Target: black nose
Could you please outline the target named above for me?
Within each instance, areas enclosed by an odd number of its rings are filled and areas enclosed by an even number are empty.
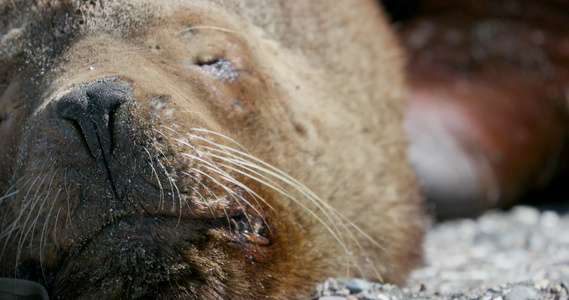
[[[120,105],[126,102],[131,92],[130,85],[115,80],[107,79],[103,79],[92,83],[84,84],[61,97],[56,104],[56,111],[60,117],[70,122],[75,126],[86,143],[91,154],[96,160],[105,159],[109,159],[113,148],[113,126],[116,124],[115,115]]]

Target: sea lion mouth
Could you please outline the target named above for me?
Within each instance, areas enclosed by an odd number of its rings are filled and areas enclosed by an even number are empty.
[[[71,241],[65,255],[61,255],[63,260],[76,256],[83,256],[87,253],[101,251],[109,253],[114,253],[118,256],[106,255],[110,259],[117,259],[122,252],[139,251],[145,252],[149,249],[161,249],[167,245],[172,249],[176,249],[176,245],[181,244],[198,246],[213,240],[241,245],[271,246],[270,230],[265,211],[251,203],[255,200],[236,187],[232,195],[226,195],[213,201],[198,201],[193,197],[185,193],[177,192],[178,203],[169,208],[133,213],[125,211],[115,213],[114,217],[101,224],[101,220],[94,220],[94,224],[100,223],[99,228],[95,228],[86,235]]]
[[[124,291],[128,294],[137,294],[150,289],[172,285],[173,289],[186,286],[177,282],[192,282],[192,284],[213,286],[208,281],[209,271],[218,272],[220,277],[226,272],[224,264],[227,255],[236,255],[245,259],[252,259],[257,251],[263,253],[271,247],[270,230],[264,217],[241,210],[226,210],[222,217],[192,217],[188,214],[162,213],[155,215],[129,215],[118,218],[95,231],[92,237],[76,244],[69,250],[61,254],[61,259],[56,268],[43,267],[45,283],[49,291],[56,294],[64,292],[61,287],[65,289],[75,286],[89,287],[82,294],[91,292],[90,288],[97,290],[101,288],[115,291]],[[28,274],[33,274],[34,266],[30,264]]]
[[[241,210],[225,210],[222,217],[190,217],[186,215],[171,213],[163,213],[155,215],[137,215],[121,217],[109,223],[96,232],[93,237],[75,247],[79,249],[88,248],[90,243],[103,239],[119,243],[138,242],[145,243],[162,242],[162,240],[172,240],[172,235],[174,231],[179,238],[188,241],[198,240],[204,236],[204,232],[214,232],[216,236],[225,238],[230,241],[255,244],[267,247],[270,243],[268,235],[269,231],[265,218],[259,215]]]
[[[243,222],[243,214],[231,218],[189,219],[160,216],[132,216],[122,218],[104,227],[91,239],[74,252],[69,254],[59,265],[52,280],[56,282],[55,286],[70,288],[74,286],[88,287],[84,292],[90,293],[90,288],[126,291],[127,294],[135,295],[149,289],[161,287],[184,288],[179,281],[202,285],[206,284],[211,272],[218,272],[222,275],[227,253],[239,252],[243,242],[251,243],[256,240],[246,238],[246,227],[254,222],[251,218],[246,218],[249,222]],[[252,247],[263,246],[258,243]]]
[[[231,241],[249,243],[265,246],[269,244],[267,226],[262,218],[241,212],[232,216],[228,212],[227,217],[191,219],[159,215],[127,216],[110,223],[99,230],[95,235],[80,246],[81,252],[91,247],[95,242],[99,248],[100,243],[108,244],[110,243],[130,247],[138,247],[136,245],[162,243],[176,241],[184,241],[198,243],[209,233],[219,237],[223,237]],[[173,238],[174,233],[178,238]]]

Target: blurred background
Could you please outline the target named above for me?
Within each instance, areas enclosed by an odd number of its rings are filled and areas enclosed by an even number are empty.
[[[569,139],[569,3],[561,0],[532,1],[528,0],[481,1],[477,0],[382,0],[391,18],[392,24],[408,54],[407,67],[409,91],[406,101],[405,127],[410,141],[409,156],[421,180],[428,199],[428,208],[440,219],[475,216],[490,208],[506,208],[518,202],[541,203],[555,203],[569,199],[567,158]]]

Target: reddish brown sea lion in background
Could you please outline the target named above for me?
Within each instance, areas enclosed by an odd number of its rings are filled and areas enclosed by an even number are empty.
[[[465,0],[457,1],[428,0],[422,1],[395,1],[385,0],[385,4],[392,13],[398,33],[409,54],[407,70],[410,88],[406,113],[406,124],[411,144],[410,156],[425,186],[427,196],[436,204],[435,211],[441,217],[449,217],[475,215],[489,208],[508,206],[530,191],[546,186],[565,169],[569,128],[567,101],[569,93],[569,43],[567,27],[569,7],[565,1],[534,1],[526,0],[488,1]]]
[[[363,0],[329,1],[141,1],[38,1],[0,0],[0,216],[0,277],[27,279],[43,284],[53,298],[68,298],[285,299],[304,298],[311,292],[316,281],[332,275],[354,275],[400,283],[420,260],[425,219],[414,175],[406,159],[401,107],[403,93],[402,54],[376,2]]]

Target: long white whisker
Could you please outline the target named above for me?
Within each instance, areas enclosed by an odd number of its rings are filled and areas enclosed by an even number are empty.
[[[74,231],[74,226],[72,221],[71,220],[71,208],[70,193],[68,187],[68,170],[67,168],[64,172],[64,188],[66,195],[67,212],[66,221],[66,226],[71,226],[71,230]]]
[[[328,213],[328,210],[343,221],[338,222],[346,231],[359,250],[365,253],[365,251],[360,243],[350,230],[346,227],[345,223],[353,228],[377,247],[387,252],[387,250],[351,221],[342,214],[338,212],[332,207],[309,189],[292,177],[273,166],[265,162],[260,160],[252,155],[226,146],[215,143],[199,136],[193,136],[195,137],[215,146],[215,147],[204,146],[203,148],[213,152],[226,153],[230,152],[235,161],[221,156],[217,156],[218,159],[222,159],[234,164],[238,165],[242,168],[248,166],[274,177],[295,188],[314,203],[319,210],[325,214],[338,234],[332,234],[343,247],[345,251],[349,253],[348,249],[345,247],[345,243],[339,230],[336,226],[336,222],[333,221]],[[325,224],[320,218],[317,219],[331,232],[331,228]],[[293,196],[288,198],[301,205]],[[355,262],[355,266],[359,269],[359,265]],[[303,206],[303,208],[309,211],[307,207]],[[248,158],[249,160],[243,159],[242,157]],[[377,274],[379,279],[382,277]],[[212,155],[210,152],[208,155]]]
[[[51,203],[49,211],[46,217],[45,218],[40,238],[40,249],[39,253],[40,261],[40,266],[42,273],[43,277],[46,278],[45,269],[44,271],[43,255],[43,251],[47,245],[48,224],[52,215],[53,209],[54,208],[61,190],[59,188]],[[51,186],[50,184],[50,188],[51,190]]]
[[[27,207],[28,204],[29,206],[29,201],[22,206],[22,207],[18,216],[13,220],[12,224],[7,227],[10,228],[15,229],[18,225],[19,221],[23,214],[23,212]],[[27,197],[30,192],[32,187],[38,179],[39,179],[40,175],[37,175],[34,180],[28,189],[23,199]],[[4,231],[0,237],[1,238],[3,238],[7,236],[6,240],[8,240],[13,232],[15,230],[8,230],[6,231],[10,234],[6,235]],[[28,178],[24,184],[24,186],[28,184],[32,179],[32,177]]]
[[[14,229],[21,220],[25,211],[29,205],[31,205],[32,201],[27,201],[27,202],[23,204],[18,215],[15,219],[12,224],[13,229]],[[37,181],[41,176],[41,172],[33,181],[30,186],[29,186],[25,196],[21,199],[27,199],[31,191],[31,190]],[[8,235],[6,239],[9,239],[11,235],[13,231],[14,230],[10,230]],[[26,181],[26,185],[32,179],[30,178],[31,179]],[[2,234],[3,238],[6,235]],[[18,227],[22,228],[21,225]]]
[[[207,154],[193,146],[186,141],[180,139],[174,138],[174,140],[180,143],[189,147],[193,150],[207,158],[208,158],[209,162],[199,157],[185,153],[182,153],[182,155],[191,156],[191,158],[195,159],[212,167],[216,170],[218,174],[222,175],[223,179],[231,182],[244,189],[255,201],[259,206],[258,200],[260,200],[267,205],[271,209],[273,209],[263,198],[240,182],[219,168],[214,161],[210,160],[209,159]],[[166,128],[181,136],[183,136],[172,128],[163,126]],[[159,131],[157,132],[163,135],[165,135]],[[235,144],[239,145],[236,141]],[[210,131],[204,130],[206,132]],[[242,200],[246,201],[245,199]]]
[[[189,173],[182,170],[182,174],[186,175],[192,178],[214,198],[218,197],[208,187],[195,178]],[[203,202],[208,208],[212,214],[212,215],[216,215],[206,199],[198,190],[190,185],[189,187],[203,200]],[[166,135],[162,132],[158,130],[153,130],[168,140],[171,141],[171,139]],[[163,127],[168,129],[180,135],[180,134],[173,129],[165,126],[163,126]],[[224,207],[221,208],[224,210],[224,213],[227,217],[229,223],[229,217]],[[161,152],[160,153],[164,155],[164,154],[157,146],[156,149]],[[180,198],[180,204],[181,202],[181,196],[179,196]],[[164,168],[163,164],[162,166],[161,164],[162,168]],[[175,141],[178,139],[174,139]],[[183,144],[187,145],[187,143]],[[181,216],[181,212],[180,210],[180,214]],[[194,150],[196,150],[195,147]]]
[[[19,193],[19,190],[15,190],[17,191],[14,191],[10,193],[3,195],[5,196],[0,197],[0,201],[4,201],[3,200],[11,197]]]
[[[250,154],[245,147],[233,139],[231,138],[216,132],[209,130],[201,128],[192,128],[189,130],[196,132],[202,132],[216,136],[223,138],[225,140],[229,141],[237,146],[242,149],[243,152]],[[204,138],[200,137],[198,138],[202,139]],[[204,140],[210,142],[212,141],[206,140]],[[195,138],[195,135],[191,135],[194,136]],[[175,131],[174,131],[174,132],[178,133]]]
[[[35,227],[40,216],[42,211],[43,206],[45,205],[46,199],[49,195],[50,191],[45,191],[48,193],[43,197],[38,197],[44,192],[39,193],[42,187],[44,182],[47,178],[49,174],[46,174],[39,184],[33,197],[30,201],[33,205],[32,204],[30,208],[26,219],[22,225],[27,228],[26,232],[22,231],[18,243],[18,258],[20,254],[20,249],[22,248],[24,243],[28,236],[31,232],[30,243],[30,247],[33,240]],[[41,202],[40,206],[35,216],[32,221],[32,216],[35,208],[39,201]],[[40,198],[44,198],[43,202]],[[54,177],[53,175],[52,180],[53,182]]]
[[[245,199],[241,196],[236,194],[235,192],[230,189],[226,187],[217,180],[208,174],[200,170],[194,170],[196,171],[207,177],[211,180],[216,184],[224,189],[229,194],[233,196],[237,196],[238,197],[250,206],[258,215],[262,215],[262,213],[258,211],[258,209],[248,203],[246,199]],[[243,207],[239,201],[237,201],[237,203],[241,209],[241,210],[245,211],[244,207]],[[250,222],[249,218],[246,214],[246,216],[249,221]]]
[[[342,235],[336,225],[338,223],[347,233],[360,251],[365,252],[359,241],[343,222],[345,222],[351,227],[355,229],[379,248],[387,252],[384,247],[383,247],[343,215],[330,206],[311,191],[293,178],[279,170],[273,167],[274,172],[258,165],[238,157],[236,157],[235,161],[221,156],[217,156],[218,159],[222,159],[240,166],[241,168],[245,168],[247,166],[268,174],[294,187],[306,197],[311,200],[322,213],[324,213],[338,234],[334,235],[340,244],[345,245]],[[336,217],[342,220],[342,222],[335,222],[327,212],[331,212]],[[288,197],[300,205],[299,201],[293,197]],[[210,148],[209,151],[220,151],[214,148]],[[265,165],[269,165],[257,159],[257,161]],[[359,268],[358,264],[355,264],[357,268]],[[331,230],[327,225],[326,228]],[[260,175],[264,178],[267,177]],[[256,174],[260,174],[257,171]]]
[[[208,208],[212,215],[216,215],[215,214],[209,203],[203,195],[195,188],[190,185],[191,190],[194,192],[198,195],[201,200],[201,203],[205,204]],[[216,195],[207,186],[200,182],[196,179],[190,174],[188,172],[182,171],[182,174],[186,175],[192,178],[203,188],[208,192],[212,198],[216,198]],[[228,219],[229,222],[229,217],[224,207],[222,206],[224,213]],[[187,205],[189,209],[189,204],[187,204]]]
[[[207,26],[204,25],[200,26],[194,26],[187,28],[184,29],[177,32],[179,34],[187,32],[192,30],[199,29],[210,29],[227,32],[231,33],[240,34],[239,32],[224,28],[220,27],[212,26]]]
[[[218,168],[213,161],[206,161],[201,158],[196,156],[192,156],[192,158],[200,161],[208,166],[209,166],[210,170],[214,171],[223,177],[221,178],[240,186],[250,190],[241,183],[222,170]],[[227,189],[228,193],[237,201],[236,197],[247,203],[248,201],[230,189]],[[176,138],[172,138],[176,141],[184,145],[188,146],[199,153],[201,152],[187,142]],[[229,220],[229,216],[224,206],[222,206],[224,213],[227,218],[228,224],[230,224]],[[208,202],[204,198],[204,203],[207,205],[211,212],[215,215]],[[204,185],[200,183],[200,185],[204,187],[216,198],[212,191]],[[154,130],[158,133],[170,140],[171,139],[158,130]],[[180,135],[182,135],[173,129],[169,127],[164,127]],[[208,177],[211,178],[210,176],[204,173],[197,169],[194,169],[194,171],[198,171]],[[217,181],[218,185],[225,189],[227,188]],[[184,173],[191,176],[189,173],[185,172]],[[254,197],[255,201],[258,200]],[[257,213],[259,212],[254,208]],[[184,155],[184,153],[181,154]]]
[[[13,195],[15,194],[13,193],[18,193],[19,191],[20,190],[12,191],[12,190],[17,187],[20,182],[26,178],[27,178],[26,184],[30,179],[31,181],[31,178],[27,176],[17,179],[8,189],[7,189],[4,195],[0,197],[0,201]]]
[[[285,196],[291,200],[297,203],[316,218],[318,220],[329,230],[338,241],[342,245],[346,245],[345,244],[339,230],[335,224],[336,224],[327,213],[325,209],[317,205],[317,206],[326,216],[329,220],[332,225],[336,230],[333,230],[319,217],[314,214],[310,209],[296,199],[291,195],[283,188],[266,177],[256,172],[257,175],[262,176],[265,180],[274,183],[270,185],[265,181],[255,177],[253,177],[249,174],[241,171],[232,167],[226,165],[226,167],[232,168],[232,170],[246,176],[251,178],[278,191]],[[230,159],[220,156],[214,156],[217,158],[243,167],[246,165],[257,167],[253,164],[248,163],[246,160],[234,160]],[[208,163],[198,157],[192,156],[192,158],[201,160],[201,162]],[[213,156],[213,154],[200,151],[203,154],[209,156]],[[220,151],[219,149],[206,147],[212,150]],[[185,141],[177,139],[177,141],[181,143],[185,143]],[[211,141],[203,139],[209,143],[217,145]],[[226,153],[227,154],[231,154],[227,151],[221,151]],[[274,177],[279,178],[276,174],[273,174]],[[232,157],[239,158],[234,155],[233,154]],[[337,234],[333,233],[337,231]],[[288,183],[293,186],[295,185]],[[204,138],[199,137],[200,139]],[[247,169],[251,171],[253,170]]]
[[[246,189],[243,184],[239,185],[233,176],[229,175],[225,170],[244,176],[274,190],[298,205],[324,226],[338,242],[347,254],[348,261],[353,261],[356,267],[361,270],[359,264],[355,261],[355,257],[348,248],[346,241],[342,232],[346,232],[355,247],[365,256],[366,251],[355,234],[356,232],[383,251],[389,252],[359,227],[312,191],[297,180],[279,169],[257,158],[248,152],[244,147],[234,140],[222,134],[201,128],[191,128],[191,134],[182,134],[171,127],[162,126],[180,137],[173,140],[186,146],[195,151],[196,155],[181,153],[189,158],[196,160],[209,167],[211,171],[221,175],[222,179],[233,183]],[[322,214],[323,218],[304,203],[290,193],[288,188],[293,188]],[[199,134],[200,133],[206,134],[221,138],[235,145],[238,149],[217,143]],[[193,139],[200,141],[199,149],[189,141]],[[248,188],[254,200],[260,199],[264,200]],[[376,269],[377,277],[381,278]],[[214,160],[226,163],[214,162]]]
[[[150,161],[148,164],[151,167],[152,171],[156,178],[160,191],[160,198],[159,207],[163,207],[162,206],[164,202],[164,189],[163,189],[161,181],[155,168],[152,163],[152,156],[151,154],[146,147],[143,147],[144,151],[148,154]]]
[[[243,189],[252,196],[252,198],[256,201],[259,206],[261,204],[256,200],[260,200],[271,209],[273,209],[262,197],[239,181],[220,168],[211,160],[206,160],[201,158],[197,156],[186,153],[182,153],[182,155],[201,162],[215,170],[215,172],[222,176],[222,178],[234,184]],[[207,157],[209,155],[198,150],[202,154]]]
[[[260,179],[250,174],[237,169],[232,167],[228,165],[224,165],[234,171],[239,173],[264,185],[278,192],[290,200],[293,201],[299,205],[306,211],[319,221],[333,236],[341,245],[346,245],[342,238],[340,232],[337,228],[334,230],[328,226],[326,222],[322,219],[303,203],[299,201],[293,196],[289,193],[283,188],[278,185],[271,180],[257,173],[257,175],[260,175]],[[328,219],[333,225],[334,223],[330,216],[327,215]],[[326,215],[326,211],[322,212]]]
[[[45,180],[49,174],[45,174],[45,175],[38,185],[34,194],[33,198],[28,198],[27,196],[23,199],[28,199],[29,209],[26,216],[24,221],[21,226],[21,231],[20,229],[19,236],[16,251],[16,261],[19,261],[22,249],[23,249],[24,242],[29,233],[33,229],[33,224],[29,224],[30,220],[32,219],[32,215],[36,206],[38,202],[40,202],[38,195]],[[21,213],[25,210],[23,207]],[[34,220],[38,217],[36,216]]]
[[[179,207],[180,207],[178,219],[178,225],[181,221],[182,215],[183,206],[182,208],[182,197],[179,189],[177,185],[174,180],[160,160],[157,160],[157,161],[159,165],[163,170],[169,182],[172,193],[172,203],[176,202],[175,201],[176,193],[178,197]],[[160,152],[164,157],[165,155],[159,147],[155,146],[155,149]],[[157,132],[160,134],[165,137],[169,140],[169,138],[165,135],[160,132]],[[160,180],[157,175],[157,179],[161,188],[162,188],[160,181]],[[149,154],[150,156],[150,153],[145,149]],[[152,162],[152,158],[151,156],[151,160]]]
[[[5,250],[12,235],[15,231],[19,230],[18,226],[19,220],[17,216],[13,218],[8,217],[9,211],[6,212],[3,218],[2,227],[1,227],[3,231],[0,234],[0,240],[4,240],[4,244],[2,247],[2,251],[0,251],[0,257],[3,257]],[[17,180],[8,190],[6,194],[0,199],[1,200],[7,199],[18,194],[21,190],[17,190],[10,193],[10,191],[16,187],[18,183],[27,178],[24,184],[24,186],[32,180],[32,177],[22,177]],[[8,224],[4,221],[11,219]]]
[[[277,168],[253,156],[235,149],[230,148],[219,144],[218,146],[230,151],[235,152],[252,160],[260,165],[249,163],[247,160],[242,160],[242,162],[278,178],[290,185],[298,188],[301,192],[306,193],[306,196],[319,202],[327,209],[333,212],[343,220],[346,222],[376,246],[385,251],[387,250],[355,224],[324,201],[313,192],[295,179],[289,175],[281,171]],[[215,148],[208,148],[211,150],[215,151]],[[259,165],[263,166],[262,169]]]

